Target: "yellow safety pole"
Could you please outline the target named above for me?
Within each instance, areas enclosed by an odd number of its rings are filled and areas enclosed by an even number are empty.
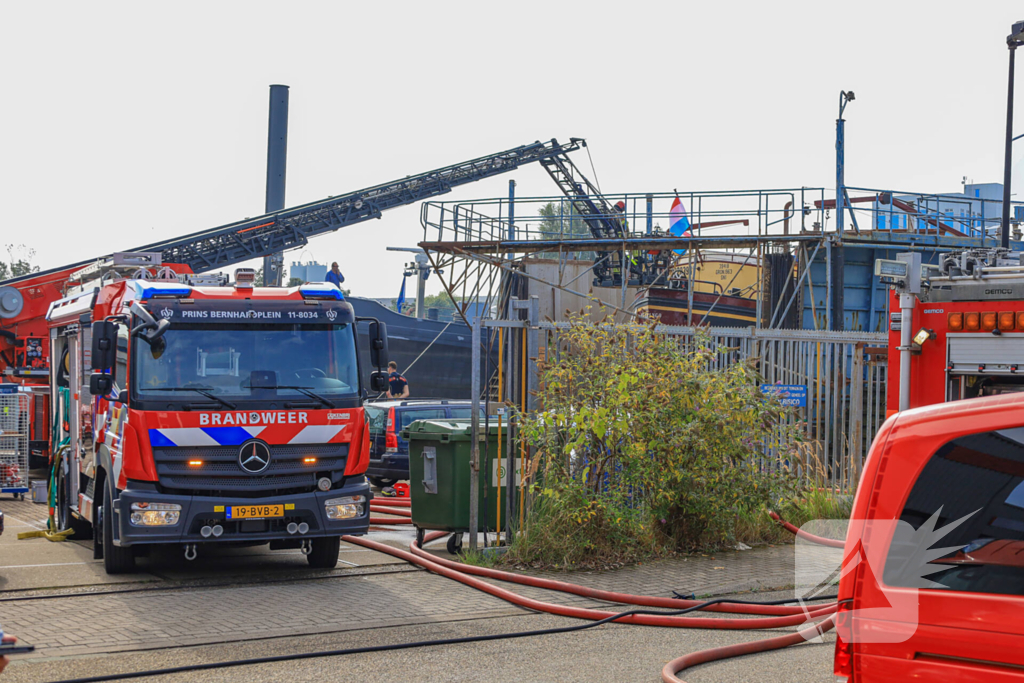
[[[500,543],[502,524],[502,518],[501,497],[502,487],[500,474],[497,478],[497,503],[496,526],[496,542]],[[503,328],[499,328],[499,357],[498,378],[499,400],[501,402],[503,395]],[[500,473],[502,469],[501,463],[502,455],[502,415],[499,413],[498,420],[497,449],[497,462],[498,472]],[[506,469],[506,476],[508,476],[507,467]]]
[[[525,449],[525,445],[520,432],[520,490],[519,495],[519,529],[522,533],[524,523],[525,487],[526,479],[524,471]],[[522,378],[522,411],[525,415],[527,402],[527,378],[528,370],[527,341],[528,329],[524,327],[522,335],[522,370],[521,374]]]

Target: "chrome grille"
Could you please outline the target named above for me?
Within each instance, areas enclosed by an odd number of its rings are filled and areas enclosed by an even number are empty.
[[[164,487],[184,491],[205,492],[231,490],[246,491],[314,490],[316,483],[316,474],[328,472],[336,482],[346,467],[349,444],[308,444],[270,445],[271,461],[268,469],[254,476],[246,472],[238,465],[239,446],[154,448],[153,453],[159,482]],[[315,465],[302,462],[305,457],[317,457]],[[189,460],[201,460],[203,464],[197,467],[188,465]]]

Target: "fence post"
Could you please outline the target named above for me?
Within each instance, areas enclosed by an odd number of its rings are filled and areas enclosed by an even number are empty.
[[[864,374],[864,342],[857,342],[854,346],[851,385],[851,413],[850,417],[851,445],[851,454],[850,463],[855,472],[850,472],[851,483],[855,484],[859,476],[863,458],[864,393],[863,393],[865,381]]]

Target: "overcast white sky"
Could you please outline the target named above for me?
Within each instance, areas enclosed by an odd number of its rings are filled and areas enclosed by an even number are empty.
[[[5,66],[0,114],[0,242],[26,243],[44,269],[261,214],[264,205],[268,84],[291,85],[287,204],[300,204],[541,139],[587,137],[604,191],[633,192],[834,185],[834,125],[839,89],[854,89],[857,99],[847,109],[847,182],[852,185],[932,192],[960,190],[961,177],[1001,183],[1007,68],[1005,38],[1013,21],[1024,18],[1024,4],[1017,2],[658,2],[353,2],[0,3],[0,59]],[[385,245],[414,246],[422,237],[417,206],[313,240],[302,259],[338,260],[355,295],[396,296],[406,255],[385,252]],[[518,195],[550,195],[556,188],[536,165],[457,189],[447,200],[505,195],[509,176],[518,180]],[[1017,133],[1024,132],[1024,78],[1017,77]],[[1017,143],[1015,188],[1024,188],[1024,140]]]

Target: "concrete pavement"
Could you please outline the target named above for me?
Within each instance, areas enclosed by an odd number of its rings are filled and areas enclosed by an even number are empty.
[[[264,547],[211,549],[190,563],[170,548],[140,561],[140,574],[107,578],[100,563],[91,560],[90,543],[50,543],[43,540],[15,541],[18,524],[30,529],[42,520],[46,507],[2,499],[0,507],[8,516],[8,529],[0,539],[0,624],[38,648],[33,655],[19,658],[4,675],[5,682],[44,681],[189,663],[417,640],[564,626],[573,620],[530,613],[498,599],[360,547],[343,547],[343,564],[331,572],[312,572],[299,552],[271,552]],[[578,633],[258,666],[164,677],[167,681],[209,681],[392,680],[398,675],[426,680],[657,680],[663,662],[690,650],[772,636],[778,632],[696,631],[609,625]],[[675,591],[705,595],[784,587],[793,584],[793,545],[703,556],[680,557],[612,571],[556,574],[552,577],[608,590],[666,596]],[[772,655],[707,666],[686,680],[751,680],[755,677],[791,681],[831,680],[831,647],[803,646],[783,656]],[[516,593],[550,602],[619,611],[621,607],[570,595],[502,583]],[[372,531],[371,538],[404,548],[412,538],[410,528]]]

